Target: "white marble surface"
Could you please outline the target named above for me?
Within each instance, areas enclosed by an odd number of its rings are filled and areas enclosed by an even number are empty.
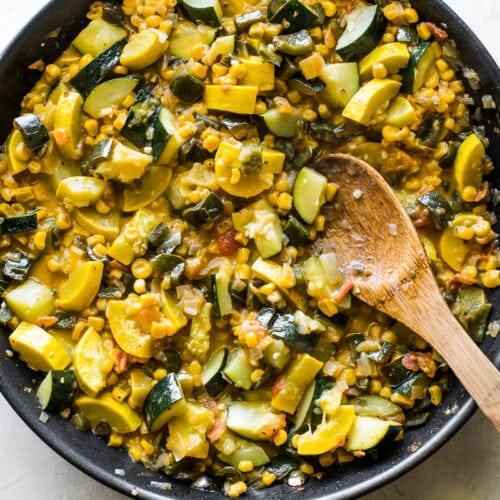
[[[445,498],[456,500],[495,500],[500,497],[500,436],[480,413],[476,413],[457,435],[422,465],[398,480],[367,496],[364,500],[441,500]],[[96,482],[67,463],[44,444],[37,436],[33,434],[0,395],[0,499],[5,500],[15,500],[19,498],[43,500],[86,500],[91,497],[103,500],[119,500],[125,497]],[[462,17],[481,39],[495,59],[500,65],[500,45],[497,31],[500,14],[500,0],[447,0],[448,4]],[[8,9],[3,8],[0,18],[0,52],[27,20],[45,4],[48,0],[15,0],[9,3]],[[1,0],[5,7],[7,0]]]

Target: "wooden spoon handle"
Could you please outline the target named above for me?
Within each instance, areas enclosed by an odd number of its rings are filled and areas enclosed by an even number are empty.
[[[493,364],[465,331],[450,311],[444,300],[439,300],[432,303],[423,301],[420,314],[416,314],[406,322],[409,327],[423,338],[429,341],[433,346],[446,361],[464,387],[490,421],[494,424],[495,428],[500,432],[500,373]]]

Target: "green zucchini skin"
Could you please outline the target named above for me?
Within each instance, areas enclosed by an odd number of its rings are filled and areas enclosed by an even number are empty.
[[[281,414],[274,410],[269,401],[231,401],[228,407],[227,414],[227,425],[229,429],[241,436],[251,440],[262,440],[269,439],[272,435],[274,430],[278,428],[282,422]]]
[[[67,370],[53,370],[49,371],[39,386],[37,393],[42,409],[55,412],[70,408],[76,392],[77,384],[76,376],[73,370],[65,369]]]
[[[126,43],[124,40],[120,40],[106,49],[95,57],[92,61],[81,69],[70,81],[71,85],[86,99],[94,87],[105,79],[105,78],[119,61],[122,50]]]
[[[48,143],[50,139],[47,130],[37,115],[31,113],[27,113],[13,119],[15,126],[19,129],[26,144],[31,150],[32,152],[36,153]]]
[[[424,41],[419,43],[416,47],[411,50],[410,60],[407,67],[401,72],[402,79],[401,81],[402,85],[401,90],[409,94],[413,94],[424,84],[424,77],[427,72],[429,66],[434,60],[433,48],[430,41]]]
[[[138,91],[134,102],[130,108],[125,124],[121,131],[121,135],[137,147],[141,148],[150,144],[151,140],[148,135],[150,131],[154,126],[161,108],[161,103],[160,99],[144,88]]]
[[[360,60],[375,48],[379,42],[385,30],[387,22],[381,8],[377,5],[367,5],[358,7],[347,15],[347,26],[338,40],[336,50],[343,60],[347,62]],[[363,17],[367,22],[366,28],[362,32],[360,27]]]
[[[210,357],[204,367],[201,374],[201,380],[207,392],[210,396],[214,397],[221,393],[225,389],[229,382],[224,377],[224,370],[228,357],[228,348],[222,347],[214,352]]]
[[[2,220],[0,217],[0,234],[8,234],[24,232],[35,230],[38,227],[37,216],[35,212],[14,216],[10,216]]]
[[[283,31],[283,33],[293,33],[311,27],[319,18],[318,13],[308,6],[299,0],[272,0],[269,4],[267,11],[267,16],[270,23],[281,24],[285,21],[286,28]]]
[[[185,220],[192,226],[199,229],[217,220],[224,212],[225,206],[222,200],[215,193],[210,192],[200,203],[183,211],[182,215]]]
[[[297,326],[294,320],[294,316],[290,314],[279,315],[279,313],[272,321],[269,327],[268,326],[270,335],[285,342],[289,346],[299,351],[312,355],[319,340],[320,334],[312,332],[313,333],[303,334],[299,333]]]
[[[202,80],[192,75],[184,68],[179,68],[170,83],[170,90],[180,101],[187,103],[194,103],[200,98],[204,91],[205,86]]]
[[[182,388],[175,374],[170,372],[154,386],[148,394],[145,400],[143,409],[145,421],[148,428],[151,432],[155,432],[161,428],[173,417],[182,413],[185,407],[185,400]]]
[[[418,197],[418,201],[428,209],[436,228],[443,229],[447,226],[453,215],[451,206],[447,200],[437,190],[432,190]]]
[[[197,24],[204,24],[209,26],[218,27],[221,25],[221,21],[222,9],[219,0],[181,0],[179,3],[181,9],[187,19]]]
[[[92,149],[87,160],[82,165],[82,172],[86,175],[90,175],[95,169],[96,165],[101,162],[107,160],[111,157],[113,146],[113,141],[112,137],[107,139],[104,139],[95,144]]]

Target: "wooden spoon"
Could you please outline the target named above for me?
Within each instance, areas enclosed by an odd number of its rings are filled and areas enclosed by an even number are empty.
[[[332,154],[321,158],[314,164],[314,168],[340,187],[332,204],[326,207],[327,224],[325,230],[313,244],[313,250],[317,253],[328,251],[335,252],[341,270],[346,280],[354,282],[353,293],[361,300],[404,324],[432,345],[440,354],[487,417],[500,431],[500,373],[459,324],[441,295],[415,228],[390,187],[379,173],[364,161],[345,154]],[[366,271],[360,273],[360,266]]]

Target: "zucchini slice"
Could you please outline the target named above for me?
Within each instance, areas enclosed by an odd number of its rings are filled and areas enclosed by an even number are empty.
[[[272,108],[264,112],[261,116],[269,131],[278,137],[292,138],[297,135],[302,119],[301,112],[294,107],[291,112],[285,112],[277,108]]]
[[[359,76],[357,63],[353,62],[340,63],[325,64],[322,69],[320,78],[326,86],[322,91],[320,95],[325,100],[327,104],[334,108],[341,108],[345,107],[354,94],[359,90]]]
[[[321,334],[315,333],[301,334],[298,330],[297,324],[295,323],[293,314],[281,314],[275,316],[268,328],[270,335],[285,342],[289,346],[301,352],[305,352],[312,355],[319,340]]]
[[[124,40],[120,40],[107,48],[96,56],[92,61],[81,69],[70,81],[71,85],[85,98],[90,94],[91,90],[105,78],[119,61],[123,48],[126,42]]]
[[[392,421],[388,421],[373,417],[356,415],[349,431],[346,437],[346,441],[344,448],[349,451],[361,451],[371,449],[381,444],[386,436],[394,439],[400,432],[401,424]],[[398,432],[388,432],[392,429]]]
[[[203,200],[196,205],[188,208],[182,212],[183,218],[192,226],[198,229],[214,222],[224,213],[225,206],[222,200],[214,193],[210,192]]]
[[[169,186],[172,175],[172,168],[160,165],[151,165],[146,168],[144,175],[136,181],[126,186],[123,193],[123,204],[122,209],[126,212],[133,212],[148,205],[160,197]]]
[[[268,201],[261,199],[245,208],[241,211],[232,214],[232,220],[235,229],[247,235],[251,235],[262,258],[266,259],[275,255],[281,251],[283,243],[283,234],[280,219],[277,213]]]
[[[201,381],[207,392],[210,396],[214,397],[224,390],[228,383],[223,374],[228,356],[228,351],[224,346],[213,353],[205,364],[201,374]]]
[[[337,53],[346,61],[359,61],[375,48],[383,34],[386,26],[386,19],[381,8],[377,5],[361,5],[346,15],[346,27],[339,39],[336,46]]]
[[[201,44],[210,45],[214,40],[216,36],[217,28],[207,26],[203,24],[197,25],[188,22],[184,22],[174,26],[169,37],[169,44],[168,49],[171,56],[182,58],[189,58],[192,47]]]
[[[101,83],[94,87],[86,99],[83,105],[83,109],[86,113],[95,118],[100,118],[109,114],[119,106],[122,102],[135,88],[141,79],[134,75],[125,77],[115,78]]]
[[[435,71],[436,52],[433,42],[425,41],[419,44],[411,53],[410,59],[408,65],[402,73],[402,91],[411,94],[415,94],[424,84],[433,70]]]
[[[285,421],[284,415],[275,410],[268,401],[231,401],[228,407],[227,414],[227,427],[237,434],[248,439],[255,440],[272,440],[273,436],[282,428],[284,427]]]
[[[170,83],[170,90],[179,100],[185,103],[194,103],[200,98],[204,91],[204,84],[202,80],[189,73],[185,67],[181,67],[176,72]]]
[[[217,0],[181,0],[179,3],[181,9],[187,19],[197,24],[204,24],[209,26],[218,27],[221,25],[221,21],[223,14],[221,3]]]
[[[73,370],[50,370],[40,384],[37,392],[37,396],[40,402],[42,409],[50,411],[61,411],[67,408],[71,407],[75,394],[77,386],[77,382],[75,374]]]
[[[38,116],[32,113],[26,113],[14,119],[14,123],[21,133],[25,144],[35,153],[41,148],[49,142],[49,136],[47,130]]]
[[[318,20],[318,13],[301,0],[271,0],[267,10],[267,17],[270,23],[279,24],[284,26],[283,33],[292,33],[309,28]]]
[[[34,322],[41,316],[45,316],[53,314],[54,310],[54,294],[50,288],[44,284],[34,279],[29,279],[13,288],[12,288],[5,294],[4,299],[9,308],[19,319],[27,321]],[[5,276],[5,267],[3,272]]]
[[[225,378],[237,387],[247,390],[254,384],[251,378],[251,374],[253,370],[245,350],[243,349],[237,348],[230,352],[223,371]]]
[[[186,407],[186,403],[181,386],[175,374],[171,372],[152,387],[144,402],[144,416],[147,427],[151,432],[155,432],[159,430],[172,418],[183,413]]]
[[[37,229],[38,225],[37,218],[37,214],[34,212],[24,214],[15,216],[10,216],[0,221],[0,233],[4,234],[8,234],[32,231],[33,230]]]
[[[394,420],[394,417],[399,416],[404,417],[403,409],[388,399],[374,394],[368,394],[352,398],[354,399],[349,400],[349,404],[354,405],[356,415],[374,417],[384,419],[390,418]]]
[[[90,54],[95,57],[111,46],[127,37],[127,31],[123,28],[110,23],[101,18],[96,18],[89,23],[77,36],[72,43],[82,54]]]
[[[328,182],[325,176],[308,167],[303,167],[297,174],[293,187],[293,206],[303,221],[308,224],[312,224],[319,213],[322,206],[325,202],[325,195]]]
[[[250,461],[255,468],[267,464],[270,460],[270,458],[263,447],[253,442],[244,440],[237,440],[238,446],[232,453],[228,454],[221,453],[217,454],[217,458],[223,462],[233,466],[237,467],[240,462],[245,461]]]

